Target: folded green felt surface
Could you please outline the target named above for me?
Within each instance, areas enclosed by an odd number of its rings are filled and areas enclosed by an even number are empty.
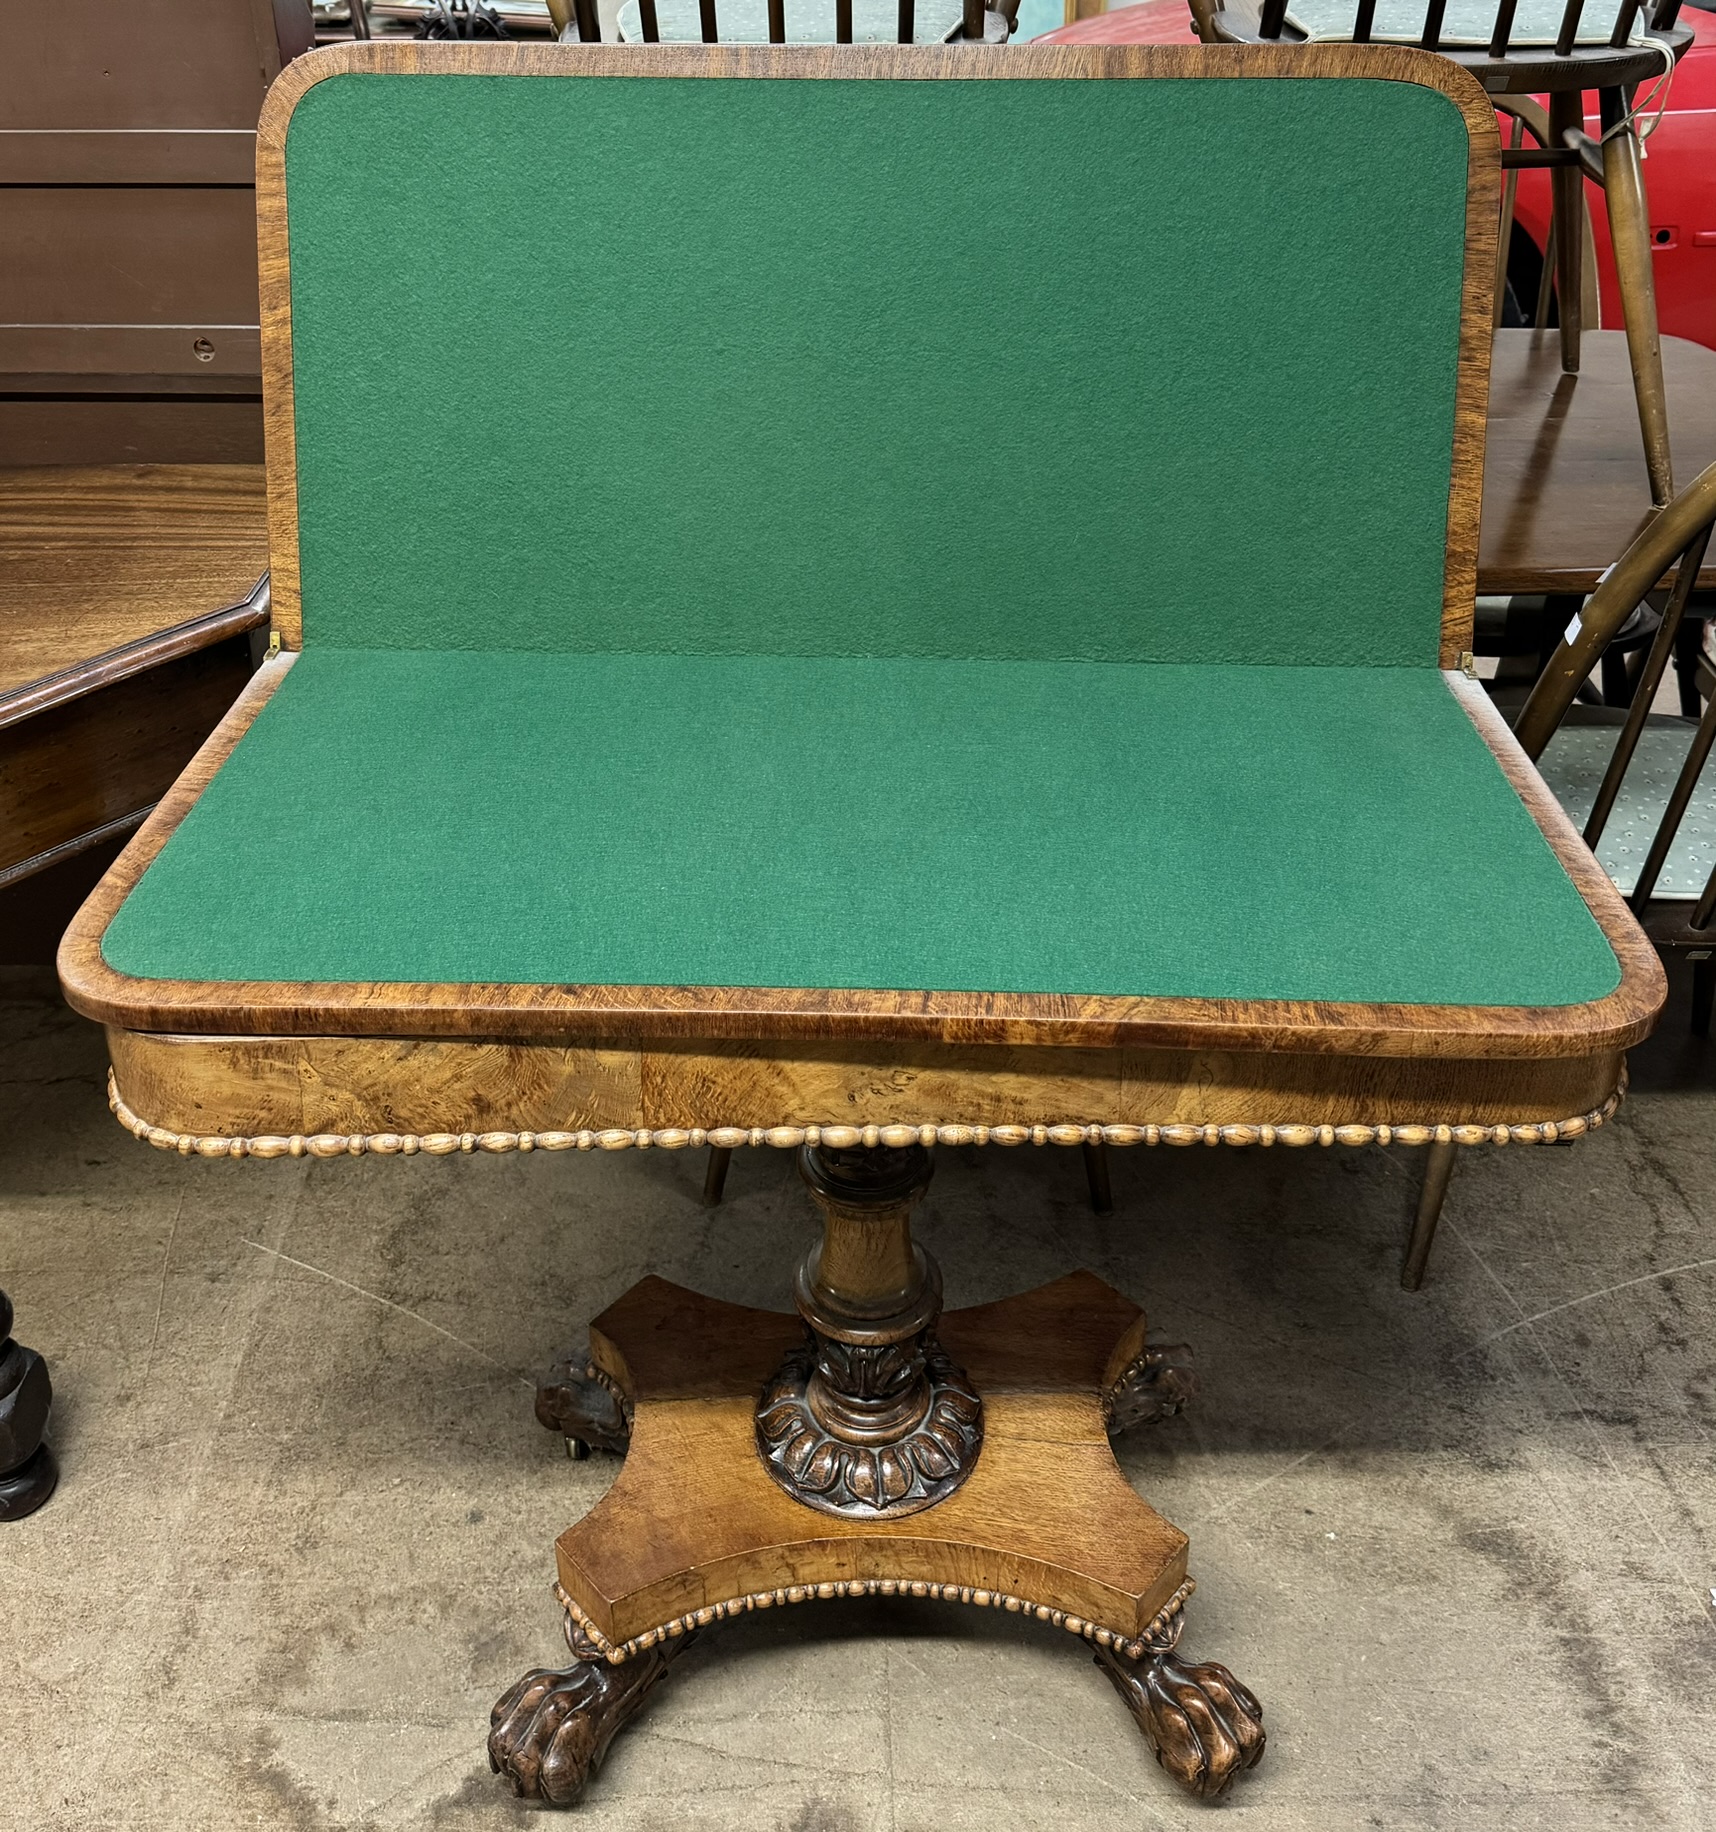
[[[1410,83],[1348,79],[1008,80],[1064,54],[1030,47],[999,52],[988,80],[745,80],[340,74],[309,89],[290,120],[286,159],[305,647],[1057,657],[1110,660],[1434,663],[1441,618],[1469,141],[1450,98]]]
[[[307,651],[110,924],[102,949],[111,966],[138,976],[200,979],[670,983],[1553,1005],[1593,1000],[1619,984],[1614,953],[1480,738],[1434,669],[543,654]]]

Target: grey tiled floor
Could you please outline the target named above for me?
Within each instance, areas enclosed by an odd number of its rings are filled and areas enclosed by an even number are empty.
[[[1707,1827],[1716,1790],[1716,1146],[1716,1054],[1687,1040],[1683,986],[1615,1124],[1577,1147],[1496,1150],[1462,1164],[1425,1292],[1400,1293],[1395,1266],[1417,1166],[1406,1151],[1118,1153],[1115,1216],[1088,1212],[1076,1153],[943,1153],[922,1225],[957,1303],[1007,1294],[1083,1263],[1145,1301],[1156,1329],[1197,1346],[1205,1394],[1190,1413],[1123,1449],[1128,1474],[1193,1540],[1192,1653],[1225,1659],[1263,1698],[1271,1741],[1264,1763],[1215,1810],[1178,1798],[1079,1646],[1008,1617],[938,1605],[821,1605],[744,1621],[694,1649],[616,1750],[570,1826],[851,1832],[1174,1827],[1221,1821],[1273,1829]],[[16,1298],[19,1336],[51,1357],[64,1485],[48,1509],[0,1534],[0,1827],[144,1831],[549,1825],[502,1794],[482,1759],[489,1702],[522,1668],[558,1655],[549,1546],[612,1476],[607,1459],[574,1466],[531,1419],[529,1374],[572,1343],[581,1321],[648,1270],[743,1301],[774,1303],[811,1221],[785,1156],[739,1157],[722,1211],[697,1206],[701,1163],[688,1155],[214,1164],[159,1156],[122,1135],[105,1110],[98,1034],[17,986],[0,1011],[0,1280]]]

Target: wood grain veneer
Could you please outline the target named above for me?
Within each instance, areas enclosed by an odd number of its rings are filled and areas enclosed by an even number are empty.
[[[796,1602],[805,1587],[882,1580],[976,1591],[973,1601],[1022,1603],[1074,1619],[1061,1626],[1135,1638],[1177,1597],[1186,1579],[1186,1536],[1138,1497],[1113,1460],[1101,1408],[1101,1395],[1143,1345],[1143,1313],[1087,1272],[997,1304],[942,1314],[938,1334],[984,1394],[985,1446],[967,1482],[932,1510],[902,1517],[847,1520],[806,1508],[776,1486],[753,1451],[757,1388],[804,1332],[801,1318],[727,1305],[651,1278],[634,1287],[591,1326],[594,1358],[637,1402],[631,1445],[612,1489],[556,1546],[560,1581],[588,1625],[610,1643],[623,1643],[685,1614],[786,1588]]]
[[[108,1034],[116,1087],[127,1108],[154,1127],[195,1138],[464,1134],[865,1126],[1492,1126],[1561,1122],[1598,1110],[1621,1082],[1622,1054],[1524,1060],[1311,1055],[1278,1051],[1091,1049],[916,1043],[744,1043],[618,1048],[595,1043],[345,1037],[209,1037],[139,1033],[111,1027]]]
[[[30,466],[0,471],[0,719],[11,693],[246,599],[267,567],[266,496],[262,467],[250,465]]]

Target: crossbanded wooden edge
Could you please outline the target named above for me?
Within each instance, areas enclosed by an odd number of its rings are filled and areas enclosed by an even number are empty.
[[[1076,1615],[1011,1594],[975,1587],[921,1580],[873,1578],[788,1586],[741,1596],[685,1613],[624,1642],[615,1644],[603,1636],[563,1587],[556,1582],[553,1592],[565,1611],[565,1634],[569,1649],[577,1658],[618,1664],[664,1640],[677,1638],[723,1619],[764,1609],[838,1598],[878,1596],[939,1600],[1000,1609],[1030,1616],[1139,1661],[1151,1646],[1177,1637],[1176,1619],[1197,1586],[1188,1577],[1135,1640]]]
[[[111,1069],[108,1078],[109,1106],[133,1136],[163,1151],[207,1158],[450,1155],[454,1153],[772,1147],[776,1149],[983,1145],[1250,1146],[1489,1144],[1539,1144],[1579,1138],[1612,1118],[1625,1094],[1628,1080],[1623,1066],[1617,1086],[1601,1106],[1568,1119],[1493,1125],[1466,1123],[1339,1124],[1104,1124],[1098,1123],[791,1125],[767,1127],[616,1128],[572,1130],[229,1136],[179,1132],[149,1124],[126,1104]]]

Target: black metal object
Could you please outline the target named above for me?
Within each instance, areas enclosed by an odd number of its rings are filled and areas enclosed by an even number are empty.
[[[511,35],[500,17],[484,0],[431,0],[430,11],[418,22],[416,37],[428,40],[509,40]]]
[[[59,1476],[56,1461],[44,1438],[52,1397],[49,1373],[42,1356],[11,1339],[13,1308],[6,1294],[0,1290],[0,1521],[22,1519],[44,1504],[53,1492]]]

